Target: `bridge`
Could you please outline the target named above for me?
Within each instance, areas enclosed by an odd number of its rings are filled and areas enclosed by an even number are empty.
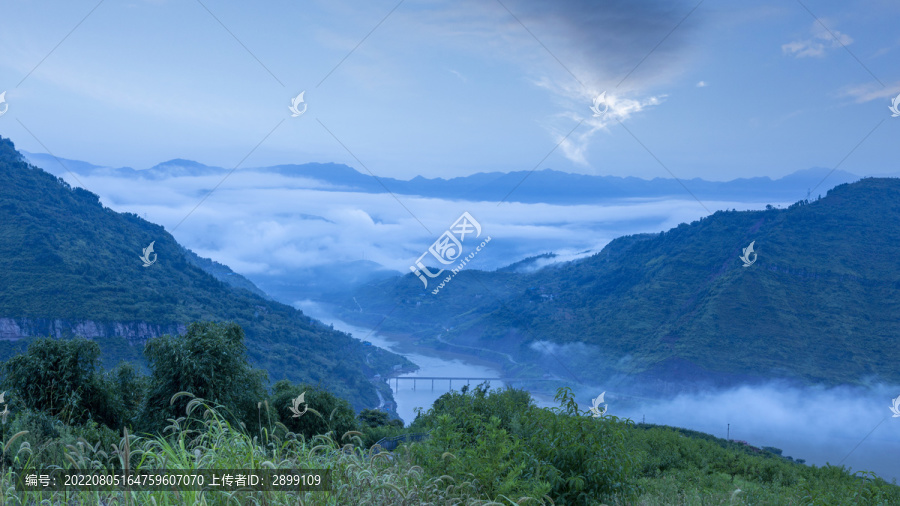
[[[395,389],[399,391],[399,380],[413,380],[413,388],[415,391],[417,379],[425,381],[431,380],[431,389],[434,390],[434,380],[442,381],[449,381],[449,389],[452,390],[452,381],[466,382],[467,385],[474,381],[496,381],[508,384],[513,382],[534,381],[554,381],[554,379],[528,378],[512,378],[490,377],[443,377],[421,376],[395,376],[397,377],[387,378],[388,384],[392,378],[395,382]]]

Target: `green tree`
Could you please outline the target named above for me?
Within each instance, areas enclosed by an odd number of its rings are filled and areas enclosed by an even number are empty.
[[[95,342],[82,338],[63,340],[40,338],[31,343],[24,354],[14,356],[3,364],[4,377],[3,384],[13,400],[20,406],[45,413],[66,422],[79,424],[91,419],[112,427],[118,427],[121,414],[113,391],[109,388],[101,369],[100,348]]]
[[[359,421],[364,425],[373,428],[388,425],[397,425],[393,422],[399,422],[402,427],[402,421],[398,420],[390,420],[389,415],[387,412],[376,409],[363,409],[358,416]]]
[[[141,413],[146,396],[149,382],[147,377],[140,372],[135,365],[129,362],[122,361],[111,371],[107,374],[105,380],[107,390],[113,393],[116,404],[116,410],[118,414],[119,424],[116,428],[123,426],[133,426]]]
[[[178,337],[167,335],[149,340],[144,350],[152,372],[143,418],[147,429],[153,431],[162,429],[167,419],[184,416],[188,399],[182,398],[170,405],[170,400],[175,393],[185,391],[210,402],[222,405],[234,418],[234,422],[243,422],[251,432],[257,429],[257,403],[266,397],[264,382],[267,376],[263,370],[252,368],[247,359],[243,329],[235,323],[196,322],[190,324],[185,335]]]
[[[335,439],[339,439],[348,431],[359,429],[353,408],[347,400],[336,396],[327,390],[309,385],[296,385],[287,380],[281,380],[274,385],[270,403],[272,407],[277,413],[282,423],[290,430],[295,433],[304,435],[308,440],[317,435],[333,431]],[[304,403],[299,406],[299,412],[307,411],[301,416],[295,417],[291,409],[294,401],[300,394],[304,394]]]

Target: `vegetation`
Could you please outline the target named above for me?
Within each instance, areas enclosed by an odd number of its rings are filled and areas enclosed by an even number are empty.
[[[42,339],[32,343],[27,354],[14,356],[3,365],[4,387],[15,393],[15,405],[51,416],[69,423],[82,423],[93,420],[117,429],[136,415],[143,398],[144,382],[132,364],[123,362],[111,372],[103,373],[99,363],[100,350],[97,344],[86,339],[62,340]]]
[[[219,405],[228,406],[239,421],[251,420],[255,414],[257,402],[266,396],[264,385],[265,372],[251,367],[245,355],[243,330],[237,324],[221,325],[213,323],[193,323],[189,327],[186,335],[177,337],[165,336],[148,341],[145,350],[152,371],[143,420],[147,430],[161,429],[168,418],[174,418],[186,408],[187,400],[177,403],[170,401],[173,392],[186,391]]]
[[[855,504],[900,504],[900,488],[863,471],[851,474],[841,466],[808,467],[768,452],[755,453],[751,448],[693,431],[638,424],[606,415],[596,418],[581,410],[567,389],[558,390],[559,409],[536,408],[526,392],[513,389],[488,391],[481,385],[472,391],[451,392],[439,398],[428,412],[420,415],[409,430],[431,429],[431,439],[408,449],[427,471],[442,472],[457,479],[474,478],[487,493],[501,494],[514,499],[520,494],[547,495],[557,504],[801,504],[824,505]]]
[[[97,195],[80,188],[71,188],[66,182],[24,162],[10,140],[0,138],[0,288],[0,318],[11,318],[32,336],[91,337],[101,344],[101,362],[113,366],[122,360],[132,361],[140,369],[147,369],[140,349],[149,335],[176,334],[191,321],[228,321],[239,325],[246,332],[248,357],[255,366],[266,370],[272,379],[326,384],[337,394],[349,400],[356,409],[378,405],[377,384],[368,380],[376,374],[386,375],[395,366],[414,368],[404,357],[363,344],[346,333],[335,331],[297,310],[254,294],[248,281],[235,280],[236,288],[224,283],[200,268],[207,268],[226,279],[226,268],[184,250],[165,229],[129,213],[118,213],[102,206]],[[0,340],[0,360],[24,351],[24,342]],[[153,241],[157,262],[144,268],[138,256]],[[122,327],[144,329],[144,336],[127,336]],[[382,396],[391,399],[390,388],[383,387]]]
[[[165,373],[172,361],[152,359],[152,375],[137,380],[125,366],[106,378],[146,385],[145,393],[189,386],[223,400],[217,403],[183,390],[171,396],[168,405],[178,407],[158,430],[136,430],[139,420],[118,420],[119,430],[86,417],[59,417],[86,411],[80,403],[65,412],[46,402],[40,410],[24,401],[29,391],[13,380],[5,380],[12,412],[0,435],[0,503],[5,504],[195,504],[329,504],[440,504],[497,505],[503,504],[644,505],[721,504],[900,505],[900,488],[866,472],[851,473],[842,467],[810,467],[782,458],[776,448],[756,454],[744,446],[699,433],[634,423],[611,416],[594,417],[581,410],[568,389],[558,390],[559,408],[537,408],[526,391],[511,389],[489,391],[485,385],[444,394],[406,430],[390,421],[386,413],[366,409],[355,418],[348,402],[322,389],[305,390],[284,380],[276,383],[271,393],[262,392],[252,418],[241,409],[247,400],[233,388],[236,378],[259,378],[240,355],[218,372],[214,384],[201,383],[210,360],[201,354],[181,354],[185,371],[195,371],[177,380]],[[331,490],[318,492],[225,492],[209,490],[27,492],[15,489],[17,478],[54,466],[93,471],[235,469],[322,469],[331,471]],[[78,361],[59,362],[58,355],[88,356],[93,344],[83,340],[65,342],[55,349],[49,340],[32,345],[24,357],[16,357],[4,364],[27,363],[41,371],[51,363],[64,365],[57,378],[70,378],[70,386],[77,390],[101,381],[95,374],[72,375]],[[194,324],[179,350],[191,350],[201,342],[210,345],[209,356],[240,345],[240,329],[228,325]],[[371,439],[385,427],[397,434],[428,432],[431,436],[420,442],[402,445],[393,453],[380,451]],[[113,384],[100,382],[108,391],[102,397],[113,406],[122,406],[136,397],[118,398]],[[148,355],[167,349],[166,337],[147,345]],[[144,415],[153,410],[154,394],[144,394]],[[296,400],[301,393],[308,402],[297,407]],[[291,408],[303,407],[300,417]]]
[[[0,504],[593,504],[801,504],[808,505],[900,504],[900,488],[869,473],[832,466],[808,466],[781,456],[778,448],[752,448],[691,431],[639,424],[611,416],[590,417],[564,387],[557,392],[558,409],[537,408],[527,392],[513,389],[489,391],[485,385],[445,394],[406,428],[383,412],[358,407],[375,405],[376,387],[366,376],[409,363],[329,329],[291,308],[265,299],[240,279],[231,287],[200,269],[213,269],[224,279],[226,268],[190,256],[159,226],[102,207],[97,196],[24,164],[10,141],[0,138],[0,315],[48,331],[87,321],[103,331],[97,340],[41,338],[25,343],[3,343],[0,425]],[[651,336],[636,362],[644,366],[678,356],[706,367],[718,359],[733,373],[780,363],[770,353],[753,362],[750,357],[779,325],[806,340],[794,345],[777,339],[772,349],[814,356],[795,373],[814,379],[823,366],[842,359],[841,374],[851,377],[875,352],[884,352],[883,361],[871,360],[872,373],[895,379],[884,369],[900,352],[886,349],[884,315],[896,310],[893,297],[871,302],[891,284],[883,280],[899,232],[884,231],[884,243],[824,235],[799,247],[784,234],[815,231],[824,205],[867,234],[879,234],[880,220],[897,210],[879,208],[877,221],[864,213],[895,199],[896,185],[872,179],[862,197],[841,186],[819,203],[749,214],[722,213],[664,234],[623,238],[610,244],[599,256],[527,276],[513,271],[491,273],[496,298],[481,297],[482,273],[463,271],[440,304],[420,296],[420,287],[384,290],[403,304],[398,310],[408,330],[423,331],[436,322],[456,329],[445,337],[504,345],[532,335],[556,335],[559,342],[595,342],[604,335],[613,351],[638,345],[637,335]],[[323,468],[331,471],[333,488],[325,492],[225,492],[176,490],[160,492],[24,492],[15,488],[17,477],[48,467],[86,470]],[[866,322],[845,311],[813,321],[821,344],[811,345],[802,318],[826,304],[855,304],[856,296],[873,311]],[[782,250],[783,256],[762,256],[755,270],[733,269],[723,263],[747,238]],[[122,323],[186,327],[182,335],[151,337],[141,349],[114,330]],[[391,452],[378,451],[381,438],[425,433],[430,436]],[[127,259],[154,240],[161,260],[149,269]],[[761,331],[748,335],[742,323],[716,323],[718,313],[730,317],[748,311]],[[800,259],[810,250],[833,247],[828,258]],[[834,346],[839,330],[857,339],[851,347]],[[713,331],[736,337],[722,345],[710,345]],[[846,256],[862,243],[866,262]],[[777,316],[767,313],[770,307],[791,307]],[[726,345],[739,338],[749,339],[746,347]],[[840,358],[821,350],[846,349]],[[280,380],[268,386],[265,370]],[[801,288],[791,288],[783,281],[795,278]],[[127,358],[108,371],[103,364]],[[707,358],[690,346],[712,351]]]
[[[529,272],[463,270],[438,296],[432,296],[412,274],[367,285],[352,294],[369,313],[363,313],[349,296],[342,300],[340,318],[361,323],[381,323],[380,331],[411,334],[436,347],[446,346],[431,336],[441,333],[443,342],[506,352],[522,363],[541,360],[539,340],[561,345],[581,343],[595,346],[596,352],[562,356],[569,370],[580,370],[582,381],[603,380],[615,375],[679,382],[685,375],[706,380],[788,378],[811,384],[859,384],[867,377],[894,384],[900,383],[900,344],[895,315],[900,314],[896,259],[900,254],[900,230],[895,225],[900,218],[900,179],[867,178],[855,183],[839,185],[818,201],[800,201],[786,209],[719,212],[659,234],[642,234],[615,239],[594,256]],[[757,258],[753,266],[745,268],[738,256],[753,241]],[[556,375],[569,376],[567,371],[557,367]]]

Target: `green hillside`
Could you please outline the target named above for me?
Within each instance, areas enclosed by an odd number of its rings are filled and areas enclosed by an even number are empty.
[[[70,187],[65,182],[24,162],[9,139],[0,139],[0,319],[9,318],[46,336],[53,329],[87,321],[110,337],[121,324],[137,324],[151,328],[176,328],[200,320],[231,321],[239,324],[246,332],[250,360],[267,371],[271,380],[287,379],[325,385],[339,395],[350,400],[357,409],[379,405],[375,387],[368,377],[390,371],[394,365],[413,366],[400,356],[364,345],[347,334],[334,331],[291,307],[264,298],[246,289],[232,288],[198,268],[198,260],[185,251],[165,229],[129,213],[118,213],[102,206],[97,196],[83,189]],[[99,339],[107,364],[141,356],[142,344],[115,337]],[[0,341],[0,359],[24,349],[24,341]],[[144,268],[140,255],[152,241],[158,261]],[[384,386],[383,396],[390,398],[390,390]]]
[[[369,314],[354,312],[352,302],[342,301],[342,317],[365,323],[390,313],[381,330],[416,335],[426,343],[444,346],[441,341],[500,350],[526,360],[540,357],[541,341],[563,344],[583,343],[596,346],[586,353],[556,353],[561,361],[547,360],[534,373],[553,369],[558,375],[577,370],[580,379],[608,378],[610,374],[663,381],[700,380],[714,384],[745,379],[789,378],[808,383],[857,383],[870,379],[900,383],[900,266],[900,227],[900,179],[866,179],[834,188],[822,200],[798,202],[787,209],[739,212],[726,210],[660,234],[646,234],[617,238],[596,255],[529,273],[464,271],[436,296],[423,292],[421,283],[412,275],[365,287],[354,295]],[[752,241],[758,258],[747,268],[739,257]]]

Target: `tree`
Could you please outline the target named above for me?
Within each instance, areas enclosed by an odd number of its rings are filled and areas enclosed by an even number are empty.
[[[69,423],[82,423],[91,419],[112,427],[118,427],[120,415],[114,393],[108,386],[101,371],[100,358],[100,349],[97,343],[83,338],[64,340],[41,338],[31,343],[25,354],[16,355],[3,364],[4,377],[3,384],[15,403],[36,411],[40,411]]]
[[[106,388],[115,394],[116,408],[121,426],[113,427],[118,429],[122,426],[132,426],[140,414],[146,397],[148,385],[148,378],[144,375],[130,362],[121,361],[106,377]]]
[[[297,434],[303,434],[307,440],[315,436],[333,431],[333,438],[339,441],[343,434],[349,431],[358,429],[358,425],[353,408],[347,400],[336,396],[327,390],[309,385],[296,385],[287,380],[281,380],[274,385],[270,404],[277,413],[281,421],[291,431]],[[307,411],[301,416],[295,417],[291,409],[294,400],[302,393],[304,397],[304,403],[298,408],[300,412]]]
[[[148,395],[143,418],[147,425],[146,429],[154,431],[162,428],[168,418],[177,418],[185,415],[185,409],[188,399],[181,398],[172,405],[170,400],[175,393],[186,391],[211,403],[223,405],[226,412],[232,414],[234,422],[244,422],[249,430],[255,430],[257,423],[257,402],[267,397],[264,385],[267,376],[263,370],[252,368],[247,359],[243,329],[235,323],[196,322],[190,324],[185,335],[178,337],[167,335],[149,340],[144,350],[152,371]]]
[[[389,414],[383,411],[375,409],[364,409],[359,413],[358,418],[362,424],[371,428],[387,425],[389,422]]]

